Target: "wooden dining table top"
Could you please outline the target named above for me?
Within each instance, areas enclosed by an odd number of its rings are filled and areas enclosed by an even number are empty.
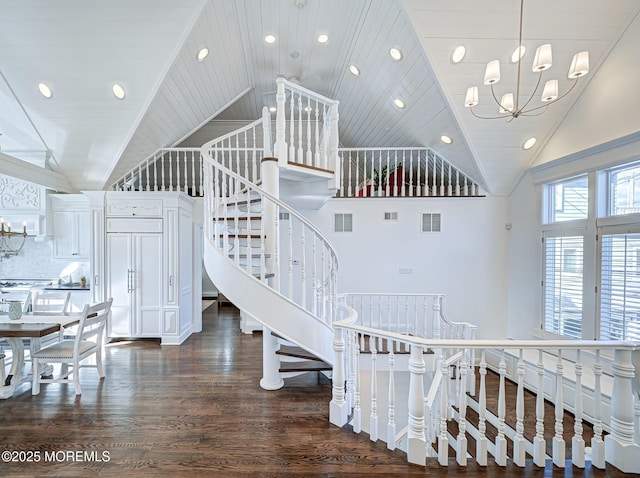
[[[0,337],[8,338],[23,337],[30,338],[41,337],[58,332],[61,328],[60,323],[18,323],[0,322]]]

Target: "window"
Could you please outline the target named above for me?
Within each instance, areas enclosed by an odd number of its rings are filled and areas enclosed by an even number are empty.
[[[638,251],[640,247],[640,232],[630,233],[613,233],[609,234],[605,232],[602,236],[600,294],[600,340],[621,340],[640,341],[640,276],[638,276]]]
[[[583,264],[583,236],[575,236],[545,237],[544,246],[545,267],[544,280],[544,327],[547,332],[581,339],[582,333]]]
[[[422,216],[422,232],[441,232],[441,213],[423,213]]]
[[[334,216],[334,232],[352,232],[352,213],[336,213]]]
[[[613,216],[627,214],[640,213],[640,164],[633,165],[608,171],[609,199],[609,215]]]
[[[586,174],[578,177],[547,185],[547,200],[548,204],[547,221],[549,223],[564,222],[579,219],[586,219],[588,215],[588,178]]]

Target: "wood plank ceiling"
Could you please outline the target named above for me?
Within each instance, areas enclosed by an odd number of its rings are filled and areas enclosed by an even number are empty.
[[[580,95],[579,90],[538,117],[520,118],[509,123],[477,120],[462,106],[467,86],[480,85],[486,62],[498,56],[503,66],[503,89],[513,88],[513,66],[506,61],[517,41],[518,0],[349,0],[136,0],[115,0],[105,3],[59,0],[54,3],[0,0],[0,108],[0,150],[50,149],[56,167],[76,190],[108,188],[109,184],[158,149],[206,137],[235,121],[256,120],[263,105],[273,103],[276,77],[296,78],[301,84],[340,101],[340,134],[344,147],[398,146],[430,146],[493,194],[508,194],[557,128]],[[552,41],[561,92],[572,53],[589,49],[593,76],[630,23],[637,20],[640,2],[629,0],[606,2],[598,0],[528,1],[525,6],[526,71],[538,44]],[[449,59],[454,46],[465,43],[468,54],[463,62],[454,66]],[[39,96],[35,85],[41,80],[51,83],[55,94],[49,101]],[[115,80],[123,84],[128,94],[123,101],[115,100],[108,89]],[[538,147],[526,152],[520,147],[527,136],[539,137]],[[389,57],[389,47],[400,47],[404,56],[400,62]],[[203,62],[195,61],[196,52],[206,45],[211,53]],[[348,64],[356,64],[361,72],[357,78],[348,72]],[[481,88],[482,111],[490,111],[486,94]],[[316,39],[321,32],[330,35],[327,44],[319,44]],[[278,39],[271,46],[262,40],[268,32]],[[455,139],[448,147],[439,139],[443,133]],[[392,99],[401,98],[408,106],[398,110]],[[523,89],[532,87],[530,75],[523,75]]]

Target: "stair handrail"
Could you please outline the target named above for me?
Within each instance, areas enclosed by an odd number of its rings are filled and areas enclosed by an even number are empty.
[[[433,339],[408,335],[346,321],[336,321],[334,327],[336,336],[341,335],[346,350],[352,349],[354,355],[334,364],[334,368],[358,367],[358,335],[368,336],[370,341],[382,339],[411,346],[411,358],[409,365],[410,381],[419,380],[421,384],[425,369],[421,351],[429,349],[437,351],[437,369],[442,375],[439,410],[437,401],[432,401],[437,417],[439,463],[447,467],[449,442],[452,438],[459,465],[467,464],[466,432],[472,433],[478,445],[476,460],[486,466],[487,453],[493,454],[498,465],[507,464],[507,438],[514,441],[513,463],[525,467],[525,451],[533,456],[535,465],[544,467],[546,458],[544,429],[541,416],[545,400],[551,401],[555,407],[554,464],[563,467],[565,462],[562,422],[565,409],[575,414],[574,437],[572,441],[572,462],[578,466],[585,460],[585,444],[582,438],[582,423],[584,419],[594,424],[594,437],[591,442],[593,465],[601,469],[608,462],[628,472],[640,473],[640,462],[633,465],[624,457],[640,451],[640,438],[634,427],[634,409],[638,421],[638,410],[634,406],[634,389],[640,379],[640,343],[626,341],[558,340]],[[419,396],[408,396],[408,440],[415,443],[407,445],[408,461],[425,465],[429,421],[433,421],[433,413],[427,414],[423,387],[410,385],[409,390],[418,390]],[[352,416],[354,431],[360,432],[359,382],[357,378],[346,381],[346,387],[356,387],[355,391],[341,390],[338,384],[334,409],[341,409],[342,413],[333,415],[331,422],[339,426],[346,424],[347,420],[339,421],[344,416]],[[476,407],[480,420],[478,430],[473,431],[466,421],[468,393],[466,376],[472,368],[479,368],[480,382]],[[525,411],[524,389],[540,390],[536,397],[536,437],[532,443],[523,436]],[[499,374],[500,380],[497,416],[486,411],[486,373],[491,368]],[[504,388],[507,378],[517,383],[516,426],[512,430],[505,422],[506,401]],[[488,439],[484,432],[488,420],[498,429],[495,448],[487,447]],[[608,394],[611,400],[610,415],[603,415],[602,399],[605,395],[605,382],[612,387]],[[613,355],[611,368],[612,384],[604,372],[605,363],[602,358],[606,352]],[[576,393],[565,401],[563,394],[566,380],[574,380]],[[459,423],[459,437],[451,437],[447,429],[447,421],[453,419]],[[586,386],[593,400],[587,409],[582,404]],[[469,349],[479,353],[479,361],[469,361]],[[556,388],[550,390],[543,376],[549,374]],[[391,389],[393,380],[389,377],[390,397],[395,392]],[[397,437],[395,433],[387,438],[395,443]],[[455,357],[455,367],[451,367],[451,357]],[[564,358],[572,353],[574,357],[569,361]],[[335,340],[333,344],[341,346],[341,340]],[[524,354],[529,351],[532,356],[525,359]],[[534,370],[526,376],[526,367]],[[372,398],[380,394],[372,389]],[[602,430],[611,432],[605,438]]]
[[[311,231],[313,237],[309,239],[315,241],[314,245],[320,247],[324,256],[324,250],[328,252],[329,256],[326,260],[329,270],[328,278],[329,284],[327,296],[310,302],[305,300],[297,301],[290,288],[288,296],[282,293],[279,286],[279,258],[277,253],[274,262],[276,276],[274,280],[275,287],[270,287],[283,297],[302,307],[330,327],[336,316],[336,278],[338,266],[338,260],[336,252],[328,238],[311,222],[287,204],[218,161],[214,159],[216,152],[224,151],[223,143],[248,128],[254,127],[266,120],[262,118],[245,127],[205,143],[201,148],[201,153],[207,165],[224,176],[224,184],[233,185],[232,194],[220,196],[214,193],[213,188],[218,186],[218,182],[212,179],[218,176],[208,168],[204,169],[207,180],[205,182],[205,230],[207,239],[216,249],[220,249],[212,241],[212,220],[219,214],[220,208],[224,208],[236,198],[241,190],[248,196],[253,193],[274,205],[278,211],[286,211],[291,218],[295,218],[305,229]],[[254,277],[255,280],[263,280],[265,276],[266,263],[261,259],[260,277]],[[276,230],[278,230],[279,214],[275,214]],[[236,262],[239,254],[235,254]]]

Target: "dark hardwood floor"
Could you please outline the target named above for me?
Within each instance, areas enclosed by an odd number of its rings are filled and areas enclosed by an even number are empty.
[[[106,379],[99,381],[95,369],[82,370],[83,395],[76,398],[72,386],[45,384],[39,396],[32,397],[29,386],[23,385],[13,398],[0,401],[0,451],[34,452],[31,457],[39,456],[39,462],[0,462],[0,477],[72,476],[87,477],[230,476],[303,477],[324,476],[381,477],[438,475],[493,476],[625,476],[610,467],[607,471],[556,468],[549,464],[546,469],[539,469],[530,464],[523,471],[511,465],[504,467],[456,466],[454,458],[447,469],[432,460],[426,468],[407,464],[405,453],[388,451],[382,442],[372,443],[366,435],[355,435],[350,430],[337,428],[328,422],[328,405],[331,393],[331,381],[315,373],[289,380],[280,391],[265,391],[258,386],[261,375],[261,337],[242,334],[239,329],[239,314],[230,305],[218,308],[214,305],[204,312],[204,332],[193,336],[181,346],[162,347],[155,341],[120,342],[108,345],[105,363]],[[25,452],[18,460],[29,458]]]

